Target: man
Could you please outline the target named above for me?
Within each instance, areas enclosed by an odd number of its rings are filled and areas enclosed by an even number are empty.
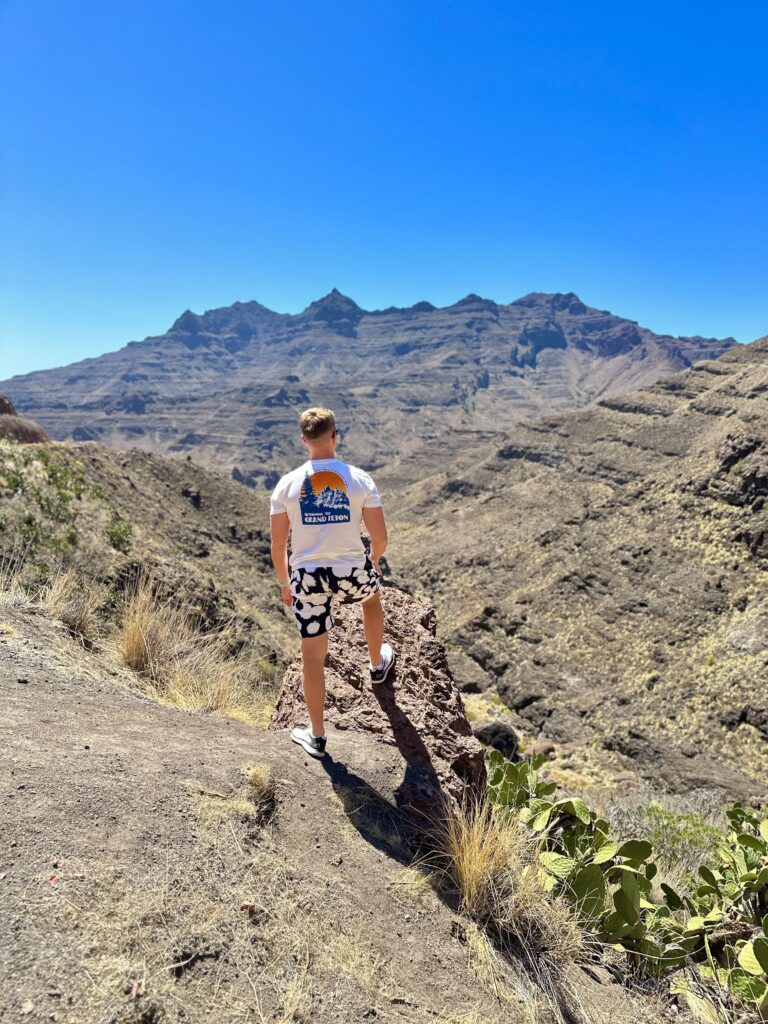
[[[333,412],[325,407],[313,407],[300,414],[301,443],[308,449],[309,461],[281,478],[271,496],[271,544],[272,558],[284,603],[292,607],[301,638],[304,693],[310,721],[309,727],[294,727],[290,737],[314,757],[323,757],[326,747],[324,724],[325,685],[324,666],[328,645],[328,632],[333,626],[332,601],[337,595],[342,602],[361,601],[364,634],[369,649],[369,670],[372,684],[385,682],[396,660],[393,648],[383,641],[383,612],[379,590],[381,577],[380,559],[387,546],[387,531],[379,494],[369,474],[336,458],[338,435]],[[370,559],[366,555],[360,532],[363,522],[371,539]],[[290,576],[288,553],[289,534],[291,539]]]

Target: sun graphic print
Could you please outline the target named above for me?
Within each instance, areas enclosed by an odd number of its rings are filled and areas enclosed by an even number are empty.
[[[346,523],[350,521],[350,505],[345,481],[340,475],[331,471],[323,470],[311,474],[307,472],[301,487],[299,499],[302,521],[303,525],[323,525],[331,523]]]

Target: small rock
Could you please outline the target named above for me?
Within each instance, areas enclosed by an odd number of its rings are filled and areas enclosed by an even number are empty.
[[[515,758],[518,752],[518,737],[516,731],[506,722],[498,720],[479,724],[473,727],[474,735],[485,745],[497,750],[506,758],[511,759]]]
[[[555,754],[556,748],[553,742],[545,740],[539,740],[532,746],[532,753],[535,755],[539,755],[547,757],[551,757]]]

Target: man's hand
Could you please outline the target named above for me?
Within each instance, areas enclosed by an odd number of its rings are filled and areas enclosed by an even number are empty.
[[[382,507],[363,508],[362,517],[371,540],[370,558],[375,569],[381,574],[380,559],[387,547],[387,530]]]
[[[272,559],[276,574],[278,585],[290,580],[290,573],[288,561],[287,546],[290,529],[289,516],[285,513],[280,513],[271,516],[270,521]],[[285,605],[290,606],[292,602],[290,585],[284,586],[280,585],[281,599]]]

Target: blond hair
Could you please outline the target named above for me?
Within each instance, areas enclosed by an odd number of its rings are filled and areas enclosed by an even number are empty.
[[[310,440],[316,440],[335,429],[335,419],[334,414],[331,410],[324,407],[313,407],[304,411],[299,418],[299,424],[303,438]]]

